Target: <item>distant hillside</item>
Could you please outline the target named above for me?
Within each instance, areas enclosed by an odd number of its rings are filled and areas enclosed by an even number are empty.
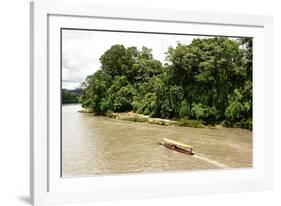
[[[78,88],[77,88],[73,90],[63,89],[62,90],[62,104],[77,103],[79,103],[79,100],[82,93],[82,90]]]

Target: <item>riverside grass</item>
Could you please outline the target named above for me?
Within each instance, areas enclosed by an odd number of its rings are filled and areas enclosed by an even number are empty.
[[[203,125],[202,121],[198,120],[190,120],[186,119],[174,120],[165,119],[157,118],[152,118],[147,115],[139,114],[131,112],[127,112],[129,113],[107,113],[106,117],[107,116],[111,118],[116,119],[128,121],[139,122],[145,122],[151,124],[161,125],[168,126],[174,125],[176,126],[191,127],[200,128],[204,128],[207,126]]]
[[[151,124],[167,126],[172,126],[172,125],[176,126],[187,127],[201,128],[205,128],[209,127],[203,124],[203,121],[197,120],[192,120],[181,118],[183,119],[175,120],[157,118],[153,118],[147,115],[140,114],[132,112],[124,112],[120,113],[108,112],[105,114],[98,113],[94,113],[93,110],[89,109],[83,109],[78,111],[81,113],[92,113],[96,115],[100,115],[109,117],[109,118],[127,121],[138,122],[145,122]]]
[[[213,129],[222,127],[235,128],[240,128],[245,129],[252,130],[252,120],[244,122],[232,123],[227,122],[225,121],[219,122],[212,124],[206,124],[204,121],[200,120],[183,118],[174,120],[157,118],[153,118],[148,115],[139,114],[134,112],[126,112],[116,113],[112,112],[102,113],[95,113],[92,109],[88,109],[87,108],[80,110],[77,112],[84,113],[91,113],[95,115],[99,115],[108,117],[114,119],[136,122],[145,122],[151,124],[167,126],[171,126],[172,125],[182,127],[204,128],[206,128]]]

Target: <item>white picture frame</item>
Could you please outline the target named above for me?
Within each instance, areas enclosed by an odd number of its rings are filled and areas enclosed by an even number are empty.
[[[183,11],[156,9],[145,9],[112,7],[89,4],[67,3],[44,1],[33,1],[31,5],[31,125],[31,181],[30,186],[31,201],[35,205],[58,203],[83,202],[143,198],[229,192],[238,192],[271,189],[273,184],[273,109],[273,86],[272,81],[273,77],[272,54],[272,17],[262,16]],[[57,135],[60,130],[59,118],[60,98],[59,94],[60,74],[58,68],[60,60],[60,46],[59,30],[64,27],[73,28],[105,28],[126,31],[130,30],[139,31],[172,33],[171,32],[195,34],[235,36],[249,36],[254,37],[253,77],[254,93],[253,164],[253,169],[240,169],[201,171],[194,171],[152,174],[133,174],[63,179],[60,175],[60,140]]]

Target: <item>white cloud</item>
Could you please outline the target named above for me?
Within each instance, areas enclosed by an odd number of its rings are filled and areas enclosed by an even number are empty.
[[[188,44],[195,38],[194,36],[172,35],[150,34],[115,32],[87,31],[81,30],[63,30],[62,43],[62,84],[63,88],[72,89],[76,87],[79,87],[88,75],[92,74],[100,68],[100,64],[99,59],[102,54],[114,44],[122,44],[127,47],[134,46],[140,49],[144,46],[152,49],[154,58],[164,62],[165,60],[165,54],[170,46],[175,47],[177,43]]]

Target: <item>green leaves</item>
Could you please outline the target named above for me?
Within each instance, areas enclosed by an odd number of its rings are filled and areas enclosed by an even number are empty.
[[[75,103],[79,103],[80,89],[79,92],[76,88],[76,90],[69,90],[63,89],[62,92],[62,104]]]
[[[225,112],[225,116],[227,120],[234,121],[242,120],[244,121],[252,118],[252,85],[250,81],[246,81],[243,87],[234,90],[234,92],[230,98],[229,105],[226,109]]]
[[[189,118],[191,115],[191,111],[189,103],[185,100],[183,100],[180,105],[179,116],[181,118]]]
[[[124,75],[120,76],[116,76],[113,81],[111,86],[110,86],[106,92],[107,105],[108,104],[110,109],[115,112],[121,112],[128,111],[132,110],[132,104],[133,96],[134,96],[136,92],[132,85],[131,86]]]
[[[135,47],[129,47],[127,48],[122,45],[114,45],[110,48],[100,57],[101,65],[101,69],[94,74],[88,77],[83,84],[83,93],[80,99],[82,103],[83,107],[89,107],[97,112],[105,113],[109,111],[121,112],[132,111],[155,117],[168,118],[190,118],[202,121],[210,122],[227,120],[229,122],[244,122],[243,125],[251,125],[252,109],[252,38],[231,39],[224,37],[217,37],[215,38],[198,38],[193,40],[191,44],[187,45],[179,44],[174,48],[168,48],[165,66],[153,57],[151,49],[144,47],[140,50]]]
[[[200,103],[192,103],[192,107],[191,112],[192,116],[194,119],[205,120],[216,120],[217,118],[218,112],[215,107],[210,107],[206,105],[204,105]]]

